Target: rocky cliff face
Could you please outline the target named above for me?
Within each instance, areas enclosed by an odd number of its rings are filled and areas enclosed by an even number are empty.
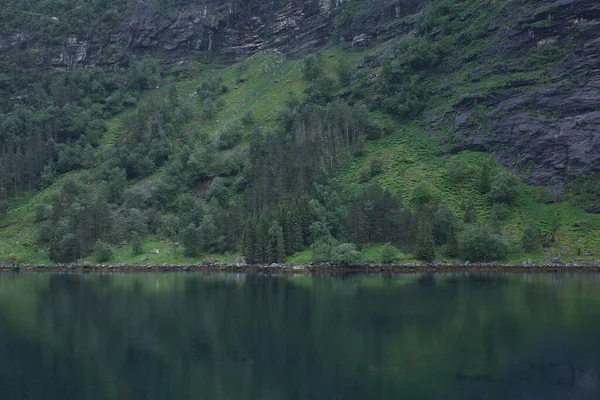
[[[336,0],[297,1],[293,0],[271,1],[244,1],[224,2],[212,0],[198,1],[179,1],[168,11],[161,11],[150,0],[136,0],[129,13],[110,40],[123,44],[128,52],[138,53],[148,51],[160,51],[171,57],[184,57],[193,52],[205,51],[215,54],[228,61],[242,58],[264,49],[277,49],[290,56],[305,54],[320,48],[327,42],[331,34],[333,13],[337,5]]]
[[[482,95],[463,98],[455,108],[455,128],[457,134],[467,134],[467,145],[457,147],[454,151],[463,149],[492,151],[498,161],[526,177],[530,184],[548,186],[551,192],[559,194],[569,176],[583,174],[587,175],[600,173],[600,3],[596,0],[562,0],[558,1],[534,1],[532,8],[525,9],[509,30],[495,32],[497,27],[490,27],[489,42],[495,44],[496,59],[503,61],[495,65],[496,73],[527,72],[529,65],[516,62],[535,49],[557,51],[560,62],[548,68],[544,75],[510,82],[502,91],[491,90]],[[483,118],[487,126],[484,132],[473,117],[478,107],[485,110]],[[591,211],[600,212],[600,205],[592,207]]]
[[[451,151],[471,150],[492,152],[498,161],[525,177],[530,184],[547,186],[552,193],[559,194],[570,176],[600,174],[600,2],[596,0],[500,0],[493,2],[480,1],[480,7],[503,7],[504,21],[491,24],[474,39],[487,42],[487,52],[467,61],[481,62],[481,68],[472,75],[473,85],[492,76],[507,76],[520,73],[527,77],[513,79],[504,86],[462,97],[443,118],[452,121],[454,137],[465,137]],[[334,38],[353,46],[367,46],[408,33],[429,3],[429,0],[386,0],[354,1],[344,7],[344,0],[136,0],[131,0],[126,12],[105,31],[86,35],[66,35],[53,46],[41,48],[43,62],[55,68],[66,69],[115,63],[144,54],[158,55],[168,62],[190,59],[199,54],[210,54],[225,62],[233,62],[265,49],[276,49],[290,57],[301,56],[322,48]],[[6,55],[26,49],[38,49],[25,28],[19,31],[0,34],[0,51]],[[539,76],[531,76],[531,72],[541,70],[529,56],[534,50],[551,54],[555,51],[556,57]],[[431,131],[435,133],[438,127],[433,122]],[[592,211],[600,212],[598,204]],[[465,29],[470,23],[464,20]]]
[[[400,32],[408,32],[412,25],[408,20],[399,21],[400,18],[418,14],[426,4],[428,0],[371,0],[343,32],[336,32],[336,17],[344,0],[230,0],[225,2],[216,0],[132,0],[125,14],[119,17],[119,23],[110,25],[105,31],[84,35],[73,34],[60,38],[55,45],[42,47],[54,68],[65,69],[115,63],[126,57],[147,54],[159,55],[166,60],[176,61],[189,58],[202,52],[210,54],[223,62],[230,62],[241,59],[261,50],[276,49],[290,57],[301,56],[322,48],[335,36],[359,46],[387,39]],[[0,34],[0,49],[7,53],[25,48],[38,48],[39,44],[32,40],[25,27],[22,31]],[[56,19],[49,23],[66,23],[57,17],[50,17]]]

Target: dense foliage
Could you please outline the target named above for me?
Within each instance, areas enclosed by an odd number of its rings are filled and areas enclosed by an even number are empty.
[[[204,76],[192,95],[182,95],[174,84],[143,94],[164,84],[164,65],[152,58],[112,63],[109,67],[55,71],[41,70],[43,55],[28,51],[1,57],[7,68],[0,75],[0,216],[8,199],[17,197],[24,191],[52,187],[52,194],[35,207],[39,243],[47,247],[54,262],[70,262],[93,254],[98,262],[110,261],[113,249],[129,244],[133,256],[142,255],[146,238],[170,242],[191,258],[209,254],[241,254],[247,263],[278,263],[310,247],[313,261],[352,265],[365,261],[362,251],[377,243],[382,262],[398,262],[399,253],[427,262],[442,258],[481,262],[507,258],[509,245],[502,234],[504,225],[521,199],[517,179],[491,161],[472,164],[458,157],[445,167],[446,179],[457,191],[473,185],[458,205],[440,195],[439,183],[426,174],[408,177],[415,185],[389,190],[390,184],[381,178],[386,168],[384,157],[371,157],[356,175],[344,175],[375,140],[385,138],[394,128],[382,122],[381,114],[402,124],[421,117],[431,99],[430,76],[443,73],[455,59],[458,4],[448,0],[438,0],[426,9],[413,32],[388,48],[377,61],[366,59],[359,67],[342,57],[332,64],[321,54],[310,55],[297,64],[302,88],[275,107],[273,121],[256,120],[250,111],[220,121],[226,94],[239,89],[217,76]],[[11,2],[0,17],[7,32],[22,24],[39,27],[35,39],[41,43],[66,34],[63,21],[73,21],[71,31],[83,35],[101,32],[128,3],[111,1],[53,1]],[[532,253],[557,241],[559,221],[544,229],[532,221],[520,228],[522,249]],[[335,24],[340,40],[351,34],[357,20],[365,17],[361,2],[349,1]],[[63,8],[59,23],[47,18]],[[236,85],[244,84],[246,69],[241,69]]]

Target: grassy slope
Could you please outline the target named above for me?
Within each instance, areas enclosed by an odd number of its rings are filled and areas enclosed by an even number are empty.
[[[357,182],[361,170],[368,168],[372,159],[383,159],[383,173],[373,178],[385,187],[400,193],[409,201],[412,188],[419,182],[425,180],[434,185],[437,197],[450,206],[461,217],[464,199],[473,199],[476,205],[480,221],[485,222],[490,212],[490,205],[475,187],[476,173],[471,173],[471,179],[457,186],[447,179],[447,167],[454,158],[464,158],[475,171],[488,158],[487,154],[466,152],[456,155],[439,157],[440,146],[437,140],[429,136],[419,122],[403,123],[385,115],[374,113],[372,117],[388,134],[380,140],[367,142],[364,156],[352,158],[340,173],[339,178],[348,182]],[[302,60],[286,60],[278,53],[271,51],[258,54],[243,62],[224,69],[209,68],[196,80],[174,83],[182,96],[192,96],[201,81],[218,74],[230,89],[223,97],[225,105],[210,123],[201,123],[197,117],[184,128],[189,135],[196,135],[199,129],[214,136],[224,124],[252,110],[256,122],[265,127],[274,123],[277,113],[290,93],[301,94],[305,84],[301,75]],[[520,184],[518,204],[510,208],[510,216],[502,228],[513,245],[509,262],[521,262],[525,257],[541,262],[547,254],[542,250],[535,254],[523,255],[517,247],[523,222],[532,219],[544,227],[548,225],[552,214],[558,213],[562,225],[556,246],[550,250],[553,256],[563,253],[563,260],[570,260],[577,256],[577,249],[591,250],[600,248],[600,216],[587,214],[567,202],[542,206],[538,201],[542,196],[541,189]],[[34,219],[34,206],[59,186],[67,177],[62,177],[53,186],[42,191],[28,193],[12,201],[5,216],[0,219],[0,261],[7,261],[9,254],[14,254],[18,261],[26,263],[50,264],[46,250],[36,242],[37,229]],[[132,257],[129,246],[114,250],[115,262],[138,263],[167,263],[200,262],[205,256],[192,260],[184,258],[182,248],[147,237],[144,243],[145,255]],[[444,85],[453,85],[456,89],[433,102],[430,108],[447,109],[468,84],[462,71]],[[372,49],[362,53],[345,53],[337,47],[323,52],[327,65],[327,73],[333,76],[334,66],[341,55],[355,63],[380,49]],[[128,110],[109,121],[109,130],[99,151],[112,144],[119,134],[122,118],[135,110]],[[378,262],[380,246],[372,246],[364,250],[366,261]],[[288,262],[301,263],[311,261],[310,249],[288,258]],[[487,88],[498,86],[508,78],[491,77],[480,84]],[[237,257],[233,255],[210,255],[219,261],[232,262]],[[438,77],[432,77],[429,85],[442,85]],[[572,227],[576,221],[588,221],[582,228]],[[410,257],[399,253],[399,261],[412,261]],[[148,254],[153,249],[158,249],[160,254]],[[198,102],[195,112],[199,115],[201,106]],[[168,90],[168,85],[156,90]],[[141,98],[144,103],[150,93]],[[240,77],[248,79],[241,84]]]

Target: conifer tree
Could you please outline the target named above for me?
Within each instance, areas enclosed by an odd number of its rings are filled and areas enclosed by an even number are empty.
[[[247,263],[252,264],[258,263],[258,259],[256,249],[256,218],[251,218],[247,220],[243,233],[242,238],[242,252],[245,258]]]
[[[483,163],[480,173],[479,180],[479,189],[482,194],[486,194],[491,190],[492,186],[492,179],[491,162],[487,161]]]
[[[141,254],[143,252],[142,245],[142,241],[140,235],[136,232],[134,231],[131,236],[130,245],[131,243],[132,254],[133,256],[137,256]]]
[[[435,258],[435,251],[434,242],[431,225],[428,221],[422,221],[419,227],[417,238],[416,249],[416,255],[417,259],[429,262],[433,261]]]
[[[269,263],[269,252],[268,233],[269,227],[267,218],[259,218],[256,227],[256,263]]]
[[[276,221],[273,221],[268,231],[268,263],[282,263],[285,256],[285,245],[283,235],[283,230]]]

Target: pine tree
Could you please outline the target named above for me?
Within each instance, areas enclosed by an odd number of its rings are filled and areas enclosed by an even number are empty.
[[[256,263],[269,263],[268,233],[269,227],[267,218],[258,218],[256,229]]]
[[[419,227],[417,238],[416,249],[416,255],[417,259],[429,262],[433,261],[435,258],[435,251],[434,242],[431,225],[428,221],[422,221]]]
[[[293,253],[302,250],[304,244],[303,242],[302,223],[301,218],[297,212],[293,211],[291,214],[291,230],[290,234],[292,237],[291,241]]]
[[[296,211],[293,209],[285,212],[280,220],[280,224],[283,228],[284,239],[285,245],[285,251],[288,256],[302,249],[302,232],[298,217]]]
[[[268,258],[267,263],[282,263],[285,256],[285,245],[283,235],[283,230],[276,221],[273,221],[268,231]]]

